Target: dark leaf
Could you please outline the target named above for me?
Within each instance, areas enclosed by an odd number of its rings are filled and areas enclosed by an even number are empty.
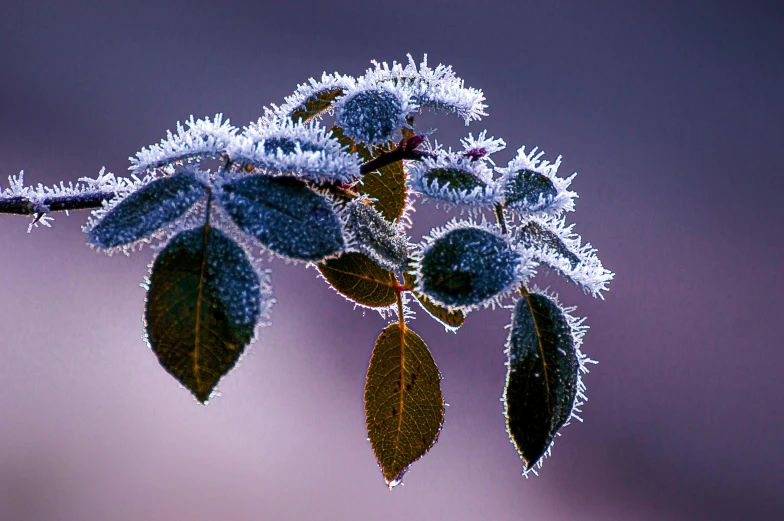
[[[479,227],[468,226],[452,229],[436,239],[424,250],[419,271],[422,292],[438,304],[450,307],[472,307],[486,303],[508,289],[513,284],[520,259],[505,238]]]
[[[377,339],[369,365],[365,389],[366,424],[370,441],[387,484],[393,486],[399,483],[408,467],[428,451],[436,442],[444,415],[444,405],[440,385],[441,376],[428,348],[418,335],[403,325],[404,331],[397,322],[386,327]]]
[[[204,226],[178,234],[155,259],[151,273],[145,316],[147,336],[151,347],[163,367],[193,393],[199,401],[205,402],[221,377],[233,367],[246,346],[251,340],[261,309],[260,282],[243,249],[221,232],[208,226]]]
[[[343,89],[328,89],[314,94],[309,98],[299,107],[293,110],[290,117],[294,121],[301,119],[303,123],[321,114],[329,108],[336,99],[344,93]]]
[[[359,304],[370,307],[388,307],[396,302],[396,292],[397,282],[394,274],[384,269],[363,253],[346,253],[335,259],[331,259],[319,264],[318,269],[330,285],[341,294],[350,300]]]
[[[206,195],[206,189],[191,172],[183,172],[174,175],[156,179],[129,195],[105,214],[88,234],[88,243],[99,248],[107,249],[125,245],[150,237],[158,230],[173,223],[184,214],[200,199]]]
[[[511,332],[508,341],[508,371],[504,399],[508,434],[525,463],[526,470],[531,469],[547,451],[556,433],[570,417],[577,393],[579,364],[571,328],[563,312],[554,301],[543,295],[531,294],[520,299],[514,309]]]
[[[414,296],[423,309],[433,318],[444,326],[448,330],[454,332],[462,326],[466,317],[463,312],[459,310],[453,310],[451,311],[446,308],[436,304],[425,296],[415,291],[410,291]],[[414,277],[408,273],[404,273],[404,283],[406,287],[415,288],[416,284]]]
[[[252,175],[233,181],[223,187],[222,204],[230,216],[242,231],[252,236],[269,249],[289,258],[308,261],[319,261],[340,252],[344,246],[341,223],[331,204],[327,199],[310,188],[302,181],[292,177],[273,177],[266,175]]]

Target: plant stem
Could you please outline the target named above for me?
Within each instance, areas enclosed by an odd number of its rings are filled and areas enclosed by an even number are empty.
[[[88,193],[66,196],[62,195],[47,197],[40,201],[33,201],[25,197],[17,196],[4,198],[0,196],[0,213],[22,215],[32,215],[52,212],[91,209],[101,208],[103,201],[113,198],[116,194],[110,191],[98,191]]]

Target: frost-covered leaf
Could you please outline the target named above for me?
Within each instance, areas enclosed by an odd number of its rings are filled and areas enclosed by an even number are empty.
[[[185,123],[186,127],[177,122],[177,134],[167,131],[167,136],[158,144],[147,147],[138,152],[135,157],[129,158],[131,162],[130,170],[136,173],[152,170],[169,165],[218,156],[224,153],[229,144],[235,137],[237,129],[231,125],[229,120],[223,121],[223,114],[217,114],[212,121],[209,117],[195,121],[192,115]]]
[[[493,178],[493,172],[487,161],[476,160],[464,154],[437,149],[432,153],[432,157],[426,157],[421,161],[409,162],[410,185],[413,190],[435,200],[445,201],[448,206],[456,206],[470,211],[490,207],[499,200],[497,183]]]
[[[465,87],[463,80],[456,76],[451,67],[440,64],[434,69],[427,65],[427,54],[418,67],[411,55],[408,55],[408,65],[403,65],[394,61],[391,67],[386,63],[373,62],[376,68],[368,69],[364,77],[359,80],[384,84],[392,84],[399,87],[405,87],[408,93],[417,104],[422,107],[428,107],[439,111],[455,113],[464,119],[466,124],[473,120],[478,120],[487,115],[485,111],[487,105],[483,103],[485,98],[481,90]]]
[[[333,89],[327,89],[313,94],[309,97],[298,107],[291,112],[291,119],[295,121],[301,120],[305,122],[319,115],[328,109],[336,99],[344,93],[343,88],[337,88]]]
[[[261,279],[250,263],[244,250],[221,232],[209,226],[204,226],[178,234],[155,259],[151,271],[145,316],[147,338],[161,365],[195,395],[200,402],[205,402],[220,379],[233,367],[248,343],[252,340],[255,327],[265,305],[261,300]]]
[[[415,332],[397,323],[393,323],[386,327],[377,339],[369,365],[365,389],[365,401],[366,421],[369,439],[387,484],[392,487],[398,484],[411,464],[425,454],[436,442],[444,418],[444,403],[440,386],[440,374],[433,358],[426,345]]]
[[[603,298],[602,291],[608,291],[607,286],[615,274],[604,268],[591,244],[581,245],[581,237],[572,231],[573,225],[566,226],[562,219],[543,218],[531,220],[518,228],[514,234],[514,240],[532,254],[535,260],[544,264],[561,274],[593,296]]]
[[[556,216],[566,212],[574,210],[574,200],[578,195],[568,189],[576,173],[567,178],[560,178],[556,174],[561,162],[560,155],[553,164],[540,158],[545,154],[536,148],[532,149],[530,153],[525,153],[525,147],[521,147],[518,151],[516,157],[511,160],[506,168],[499,169],[502,175],[499,182],[503,189],[504,206],[521,217],[526,217],[539,214],[549,216]]]
[[[316,122],[304,124],[299,121],[295,122],[287,118],[269,120],[264,117],[244,129],[243,133],[234,140],[228,150],[228,154],[232,161],[246,171],[271,172],[294,175],[320,183],[342,182],[351,183],[360,177],[360,158],[350,152],[322,126]]]
[[[418,290],[437,303],[448,307],[469,309],[483,305],[493,305],[503,295],[513,289],[526,273],[528,266],[522,257],[510,244],[507,237],[488,227],[474,225],[470,223],[452,223],[444,230],[435,230],[423,245],[417,271]]]
[[[455,332],[463,325],[465,318],[465,314],[459,310],[450,310],[435,303],[425,296],[415,291],[410,291],[414,296],[422,308],[433,318],[444,326],[447,331]],[[416,281],[412,275],[404,272],[404,283],[406,287],[412,288],[416,288]]]
[[[406,119],[418,107],[410,101],[410,97],[406,90],[390,85],[359,81],[357,85],[348,90],[345,96],[340,99],[335,107],[336,125],[342,128],[346,136],[369,145],[383,144],[396,138],[399,130],[408,126]]]
[[[346,205],[347,224],[346,229],[353,238],[355,246],[363,253],[369,256],[381,266],[389,270],[400,270],[406,264],[408,257],[407,239],[398,226],[385,220],[383,216],[371,206],[367,199],[357,198]]]
[[[559,305],[545,295],[529,294],[520,299],[514,307],[511,330],[507,343],[508,369],[504,400],[508,434],[525,463],[526,471],[531,469],[547,452],[557,432],[570,418],[578,393],[582,392],[579,377],[581,366],[578,349],[582,331]]]
[[[327,282],[339,293],[351,301],[364,306],[378,308],[388,307],[396,302],[396,292],[397,282],[394,274],[384,269],[367,256],[361,253],[350,252],[344,254],[337,258],[328,260],[318,265],[318,269]]]
[[[298,85],[294,93],[285,98],[285,103],[279,107],[272,105],[271,109],[265,108],[265,119],[270,120],[288,118],[294,121],[300,120],[307,121],[322,114],[329,109],[335,99],[342,95],[348,88],[355,84],[355,80],[351,77],[337,73],[329,74],[324,72],[320,80],[310,79],[306,82]]]
[[[224,185],[221,201],[228,214],[241,230],[254,238],[267,248],[287,258],[306,261],[318,261],[337,254],[343,250],[345,243],[340,220],[330,201],[310,188],[302,181],[292,177],[273,177],[266,175],[250,175]]]
[[[148,239],[158,230],[175,222],[187,212],[195,203],[206,195],[207,190],[192,172],[183,172],[156,179],[121,199],[107,210],[96,212],[100,216],[88,232],[88,243],[95,247],[106,250],[130,244],[143,239]]]

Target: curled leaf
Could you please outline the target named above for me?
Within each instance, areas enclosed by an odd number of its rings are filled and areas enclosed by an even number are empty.
[[[256,324],[262,312],[261,283],[259,276],[250,263],[244,250],[221,232],[207,225],[181,233],[175,237],[155,259],[151,271],[145,316],[147,338],[152,349],[163,367],[193,393],[200,402],[206,402],[220,378],[233,367],[246,346],[251,341]]]
[[[390,270],[400,270],[406,264],[408,257],[408,250],[406,238],[395,224],[389,222],[364,199],[356,199],[346,205],[347,223],[346,228],[353,237],[357,247],[383,267]]]
[[[396,292],[397,282],[394,274],[384,269],[367,256],[361,253],[350,252],[344,254],[337,258],[328,260],[318,265],[318,269],[327,282],[337,291],[351,301],[363,306],[379,308],[388,307],[396,302]]]
[[[273,177],[265,175],[251,175],[224,185],[221,202],[228,213],[241,230],[253,237],[270,250],[288,258],[307,261],[320,261],[341,251],[344,245],[341,223],[331,203],[323,196],[308,187],[304,182],[292,177]]]
[[[182,216],[200,199],[206,195],[207,190],[192,172],[182,172],[174,175],[158,178],[125,197],[104,213],[88,232],[87,243],[101,249],[110,249],[130,244],[140,240],[148,239],[158,230],[173,223]]]
[[[425,454],[435,444],[443,421],[444,403],[440,386],[440,374],[431,354],[423,341],[415,332],[397,323],[393,323],[386,327],[377,339],[369,365],[365,389],[365,401],[366,421],[369,439],[387,484],[392,487],[398,484],[411,464]]]
[[[530,470],[548,451],[556,433],[570,418],[578,392],[580,363],[577,346],[579,331],[575,331],[566,314],[554,301],[543,295],[529,294],[520,299],[514,307],[511,331],[507,342],[508,370],[504,398],[507,430],[515,447],[524,461],[526,470]]]

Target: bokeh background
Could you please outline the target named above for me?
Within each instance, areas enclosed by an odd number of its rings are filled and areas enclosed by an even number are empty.
[[[782,348],[784,137],[784,10],[779,2],[481,2],[457,0],[404,2],[128,1],[4,1],[0,18],[0,180],[25,169],[27,182],[49,183],[95,175],[102,165],[122,175],[133,152],[160,139],[179,120],[222,112],[240,126],[260,115],[265,104],[281,101],[299,83],[326,70],[360,75],[372,60],[404,60],[407,53],[448,64],[488,97],[490,117],[466,129],[454,115],[421,117],[445,145],[485,128],[511,145],[497,157],[504,162],[520,144],[541,146],[550,158],[563,154],[562,174],[578,171],[577,231],[596,246],[606,266],[618,274],[605,301],[594,300],[550,275],[539,283],[557,290],[591,324],[583,350],[600,362],[585,379],[590,400],[584,409],[585,423],[567,426],[538,478],[521,478],[521,464],[505,433],[501,402],[507,310],[474,312],[458,335],[450,335],[421,313],[413,326],[430,345],[442,372],[449,409],[439,443],[407,474],[403,486],[387,491],[366,439],[362,403],[364,375],[374,339],[385,323],[376,313],[355,311],[309,269],[271,262],[277,304],[261,339],[220,387],[223,396],[202,408],[164,372],[142,340],[143,280],[153,253],[148,248],[130,257],[98,255],[84,245],[85,214],[57,217],[54,227],[26,234],[26,218],[0,215],[0,519],[4,521],[179,520],[669,520],[784,520]],[[417,235],[448,217],[424,206],[415,214]]]

